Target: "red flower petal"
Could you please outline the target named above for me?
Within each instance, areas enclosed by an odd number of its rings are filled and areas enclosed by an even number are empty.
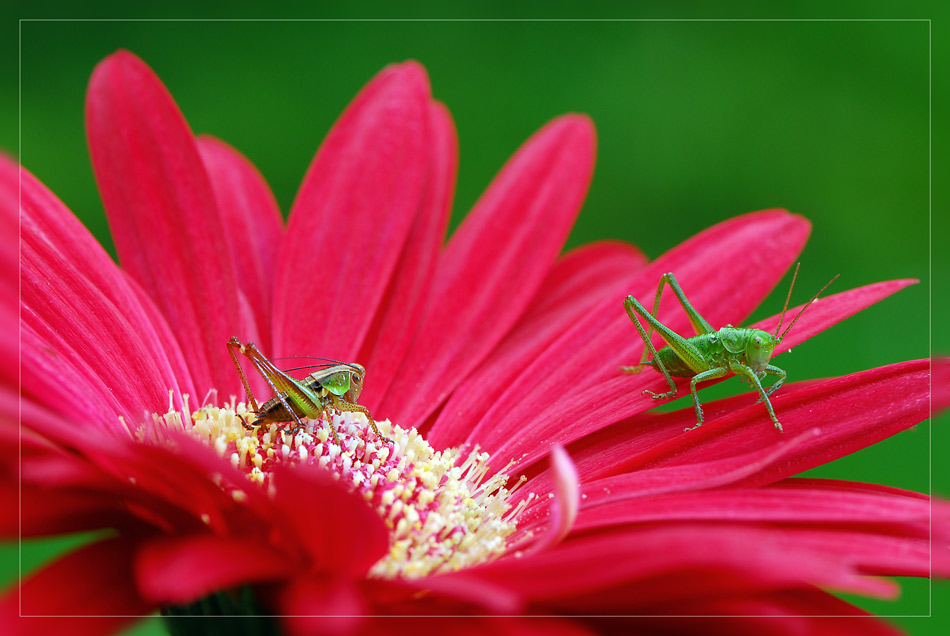
[[[934,357],[932,364],[932,373],[933,375],[931,383],[932,392],[932,404],[938,407],[931,413],[934,414],[946,408],[950,403],[950,364],[947,363],[950,358],[944,357]]]
[[[574,442],[569,448],[579,457],[578,469],[582,483],[618,473],[640,452],[673,438],[682,433],[682,427],[671,426],[664,418],[641,415],[617,423]],[[753,451],[736,455],[726,459],[713,459],[684,466],[669,466],[662,469],[638,471],[637,481],[642,492],[652,494],[670,492],[675,490],[719,487],[734,483],[781,459],[807,438],[815,435],[812,430],[796,435],[791,435],[769,452]],[[531,490],[542,493],[549,490],[552,477],[549,471],[543,470],[530,478]],[[709,411],[719,410],[718,404],[731,403],[731,398],[711,403]],[[701,475],[703,481],[699,484],[687,481]],[[524,496],[520,491],[515,496],[520,499]]]
[[[274,346],[276,355],[316,355],[352,361],[359,352],[393,274],[423,196],[430,148],[428,140],[429,89],[425,71],[416,63],[388,67],[371,81],[348,107],[324,141],[304,179],[291,212],[276,271],[274,317]]]
[[[838,559],[835,554],[843,542],[820,542],[825,535],[796,530],[735,525],[664,524],[660,526],[635,527],[599,533],[569,540],[549,550],[519,557],[512,556],[458,575],[444,575],[465,580],[472,578],[520,593],[523,597],[539,603],[556,603],[561,611],[637,613],[658,602],[672,603],[690,598],[704,589],[716,589],[719,593],[786,588],[814,584],[872,595],[892,596],[896,590],[890,581],[860,575],[852,563]],[[861,539],[881,549],[880,537]],[[919,552],[912,558],[921,560]]]
[[[18,235],[19,214],[18,207],[18,175],[17,164],[0,151],[0,235],[5,239],[0,247],[0,331],[0,384],[13,387],[19,383],[18,328],[19,320],[17,306],[19,298],[18,271],[19,267],[19,248],[18,241],[12,239]]]
[[[274,263],[283,232],[283,221],[276,201],[266,182],[251,162],[230,146],[213,137],[203,136],[197,140],[200,154],[211,181],[221,217],[222,229],[229,245],[234,271],[239,288],[247,299],[257,325],[258,343],[264,351],[271,351],[271,315],[273,308]],[[242,334],[242,338],[247,339],[250,335]]]
[[[20,586],[7,592],[0,603],[0,632],[7,634],[37,634],[64,633],[90,635],[113,633],[136,617],[150,613],[155,607],[139,597],[132,582],[130,559],[135,543],[126,538],[110,538],[82,547],[25,578]],[[59,620],[26,617],[66,617]]]
[[[746,485],[766,484],[831,461],[877,442],[926,419],[930,408],[930,360],[920,360],[900,363],[811,384],[797,390],[779,391],[769,399],[788,432],[815,430],[815,435],[805,437],[778,461],[739,481]],[[782,436],[763,415],[764,405],[752,404],[687,433],[635,455],[621,467],[626,471],[723,459],[752,452],[771,453]],[[668,416],[671,426],[680,426],[690,415],[685,410]],[[752,402],[756,396],[751,395],[745,398]]]
[[[662,496],[647,496],[635,486],[629,488],[624,475],[595,481],[584,485],[585,496],[575,530],[579,531],[607,526],[658,521],[742,521],[838,528],[846,527],[897,535],[909,538],[925,538],[929,535],[930,499],[918,493],[875,485],[833,480],[789,479],[765,488],[693,489],[685,484]]]
[[[642,628],[650,630],[654,625],[660,633],[692,635],[699,633],[709,636],[800,636],[804,634],[811,636],[901,636],[901,632],[863,610],[822,591],[811,589],[796,589],[784,591],[771,591],[764,594],[746,593],[734,596],[724,596],[720,594],[701,593],[690,599],[665,608],[669,614],[692,615],[696,618],[635,619]],[[719,617],[711,621],[710,616]]]
[[[128,512],[117,499],[108,495],[67,488],[47,489],[33,489],[23,486],[22,498],[19,502],[20,522],[18,526],[14,517],[3,529],[3,537],[16,540],[19,527],[20,536],[25,538],[67,534],[100,529],[112,529],[130,525]],[[18,500],[17,491],[13,489],[11,498],[5,499],[4,503],[9,502],[13,510],[17,510]],[[4,515],[5,526],[9,519]]]
[[[426,594],[435,593],[440,600],[447,599],[482,608],[493,614],[502,615],[515,615],[525,611],[524,599],[518,591],[488,580],[470,576],[433,576],[417,581],[406,581],[404,585],[418,587],[420,592]]]
[[[418,426],[439,407],[465,376],[491,352],[526,308],[560,250],[586,194],[592,172],[594,155],[594,130],[589,120],[578,115],[559,118],[534,135],[509,161],[450,240],[440,258],[420,329],[407,357],[379,409],[381,415]]]
[[[148,439],[160,434],[160,446],[77,430],[69,421],[23,401],[24,430],[37,430],[57,446],[51,448],[47,442],[35,452],[24,437],[24,460],[21,471],[23,488],[38,493],[51,489],[96,497],[121,507],[125,512],[126,526],[148,524],[166,532],[213,531],[225,535],[231,528],[264,527],[259,520],[270,516],[271,505],[265,494],[248,483],[246,476],[209,448],[187,435],[163,427],[145,428],[145,434]],[[52,525],[73,523],[54,514],[42,519]],[[236,501],[237,491],[243,494],[241,504]],[[5,398],[0,403],[5,411],[7,407]]]
[[[171,369],[172,376],[177,380],[178,387],[177,394],[173,395],[175,405],[182,404],[182,395],[186,394],[196,399],[203,399],[205,395],[199,395],[193,384],[186,358],[176,337],[153,300],[127,272],[122,272],[129,288],[142,307],[142,312],[151,325],[158,343],[156,348],[155,355],[163,355]],[[139,329],[148,334],[146,326],[140,324]]]
[[[588,620],[536,615],[518,616],[491,616],[469,615],[466,607],[462,611],[440,612],[430,593],[425,603],[416,603],[407,611],[416,614],[411,616],[399,615],[395,612],[387,615],[369,617],[362,631],[358,632],[360,636],[417,636],[421,634],[449,634],[453,636],[482,636],[489,634],[500,636],[593,636],[597,634],[623,634],[627,636],[635,636],[644,632],[628,630],[614,632],[592,631],[583,624]],[[384,606],[380,613],[389,613]]]
[[[735,424],[742,422],[759,441],[735,446],[730,454],[711,453],[703,458],[699,447],[691,460],[659,470],[644,470],[644,455],[663,447],[673,455],[686,444],[692,447],[692,438],[698,431],[684,433],[683,429],[695,425],[695,412],[689,407],[670,413],[644,413],[615,423],[573,443],[568,448],[577,465],[583,483],[609,475],[636,470],[636,479],[644,489],[666,488],[671,484],[691,484],[691,488],[720,486],[759,477],[760,472],[795,458],[811,449],[827,444],[832,447],[841,439],[837,436],[829,440],[823,428],[815,428],[814,412],[832,412],[840,399],[850,402],[849,391],[861,392],[864,381],[872,382],[876,376],[871,371],[849,377],[851,381],[842,386],[838,379],[787,384],[771,398],[774,406],[778,400],[799,405],[798,424],[783,436],[773,433],[763,405],[754,405],[757,395],[748,393],[703,404],[706,421],[702,430],[717,426],[715,422],[728,417]],[[896,412],[868,409],[866,413],[858,408],[852,411],[855,432],[884,428],[884,438],[903,429],[897,420],[908,415],[906,408]],[[927,383],[925,376],[919,377],[922,361],[903,368],[903,372],[915,377],[914,392],[906,403],[911,418],[926,418]],[[550,474],[543,470],[531,479],[531,489],[538,493],[550,490]],[[829,382],[835,382],[830,394],[818,388]],[[933,402],[938,408],[950,403],[950,395],[947,400]],[[786,413],[775,406],[781,421],[786,422]],[[934,369],[935,377],[939,370],[950,365],[938,364]],[[734,438],[721,447],[736,443]]]
[[[338,579],[306,578],[296,578],[281,587],[274,600],[280,614],[284,615],[282,625],[289,636],[304,636],[310,634],[326,636],[357,634],[360,626],[367,622],[365,615],[369,613],[357,587],[352,581],[342,581]]]
[[[438,253],[443,243],[454,190],[458,158],[456,133],[448,110],[440,102],[429,105],[430,156],[425,190],[394,274],[358,359],[372,374],[361,395],[361,403],[373,411],[383,397],[406,353],[418,325]]]
[[[239,584],[279,579],[293,572],[294,566],[288,559],[285,552],[262,543],[258,537],[243,538],[221,537],[208,534],[202,535],[161,537],[144,543],[135,556],[134,565],[136,583],[143,596],[156,604],[187,603],[219,590],[231,588]]]
[[[368,569],[386,553],[388,546],[388,533],[379,515],[359,496],[332,479],[328,472],[315,469],[280,467],[273,474],[275,494],[274,502],[280,516],[276,524],[299,541],[299,547],[294,545],[312,560],[311,570],[320,573],[328,573],[338,577],[358,577],[364,575]]]
[[[25,392],[70,416],[86,401],[78,395],[75,400],[64,399],[67,393],[87,393],[90,401],[85,417],[97,424],[119,430],[118,415],[128,417],[130,424],[140,419],[144,410],[162,411],[167,407],[169,389],[179,394],[191,386],[189,374],[166,355],[162,334],[168,334],[167,328],[154,329],[162,322],[160,316],[149,316],[121,271],[77,219],[27,171],[23,170],[21,200],[22,280],[23,362]]]
[[[580,320],[522,372],[471,432],[467,441],[477,443],[492,454],[493,463],[499,467],[516,458],[526,465],[544,454],[552,443],[567,443],[614,421],[650,407],[648,397],[640,395],[650,375],[629,376],[621,374],[617,367],[638,362],[643,344],[617,298],[605,300]],[[691,301],[713,325],[741,322],[775,284],[803,246],[809,230],[808,221],[782,211],[749,214],[714,226],[659,258],[631,278],[628,289],[638,299],[652,299],[662,273],[673,271]],[[690,329],[687,316],[670,292],[665,295],[659,311],[660,321],[681,334]],[[755,259],[737,276],[731,264]],[[750,253],[747,248],[750,241],[759,241],[761,249]]]
[[[208,176],[190,129],[170,95],[151,69],[131,53],[120,51],[99,64],[92,75],[87,96],[86,123],[92,162],[121,263],[154,299],[183,347],[199,394],[213,387],[225,393],[238,393],[239,384],[225,346],[228,337],[247,331],[240,319],[236,287],[224,231]]]
[[[795,324],[794,328],[773,351],[775,355],[788,350],[792,347],[837,324],[846,318],[872,305],[906,287],[919,282],[915,279],[901,279],[868,285],[817,299]],[[773,333],[780,318],[780,313],[749,326]],[[804,305],[789,309],[786,315],[787,319],[783,329],[787,328],[790,322],[801,310]]]
[[[168,449],[147,446],[140,443],[105,439],[91,452],[79,446],[85,457],[68,454],[51,454],[25,460],[22,469],[23,487],[39,494],[50,489],[102,498],[102,509],[107,511],[110,502],[125,511],[125,526],[148,524],[167,532],[188,532],[212,530],[223,533],[227,531],[231,515],[235,510],[247,517],[253,506],[238,508],[231,496],[222,491],[222,487],[208,478],[211,471],[227,474],[220,469],[230,467],[205,448],[211,454],[201,466]],[[50,531],[61,525],[82,521],[66,518],[51,512],[45,520]],[[255,491],[248,488],[244,491],[253,504]],[[230,485],[222,476],[223,485]]]
[[[558,261],[542,284],[528,311],[480,367],[470,374],[450,398],[426,437],[428,442],[436,448],[444,448],[462,443],[468,435],[473,422],[477,422],[520,373],[526,367],[557,338],[604,299],[622,296],[631,275],[646,264],[645,256],[633,247],[620,242],[602,241],[573,250]]]
[[[26,321],[37,322],[37,318],[24,309],[20,335],[22,347],[22,389],[25,398],[39,401],[58,410],[65,421],[71,421],[76,413],[87,413],[87,417],[78,424],[88,430],[130,436],[130,432],[119,420],[118,415],[130,415],[132,406],[121,405],[102,383],[94,372],[84,360],[84,355],[76,352],[61,342],[51,346],[49,339],[59,335],[47,325],[39,324],[45,335],[38,334]]]
[[[932,539],[933,543],[932,558],[932,575],[950,579],[950,502],[944,500],[934,499],[932,503]]]

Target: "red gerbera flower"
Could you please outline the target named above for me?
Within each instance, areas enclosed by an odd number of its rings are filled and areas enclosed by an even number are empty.
[[[384,615],[471,615],[441,626],[463,631],[589,633],[617,627],[591,618],[487,621],[489,615],[649,615],[629,621],[642,633],[688,633],[697,619],[661,620],[660,616],[728,615],[783,616],[783,620],[733,618],[702,627],[703,633],[893,633],[882,621],[830,622],[828,616],[864,614],[823,588],[886,596],[896,592],[887,575],[928,576],[930,500],[924,495],[872,484],[791,478],[797,473],[883,439],[928,418],[931,362],[909,361],[829,380],[788,384],[771,399],[787,432],[778,434],[751,393],[706,404],[705,426],[684,434],[694,412],[655,413],[643,389],[665,386],[659,374],[621,375],[617,368],[638,360],[642,346],[620,305],[625,294],[650,298],[663,272],[673,271],[711,324],[741,323],[791,265],[810,232],[807,220],[783,211],[758,212],[718,224],[649,264],[635,248],[611,241],[589,245],[557,258],[589,186],[595,139],[590,120],[574,115],[559,118],[534,135],[505,167],[445,246],[443,242],[456,168],[455,134],[446,108],[431,98],[424,70],[413,62],[387,68],[364,89],[334,127],[306,176],[285,228],[267,185],[246,159],[218,140],[194,137],[163,85],[138,58],[120,51],[97,67],[88,92],[87,125],[93,163],[123,268],[119,269],[70,212],[30,174],[6,161],[0,167],[0,208],[11,225],[20,182],[22,391],[21,529],[24,537],[103,529],[102,537],[30,575],[5,598],[5,633],[48,630],[48,620],[12,620],[18,605],[22,616],[84,615],[81,632],[109,632],[135,614],[262,613],[288,616],[273,625],[292,633],[388,633],[406,626]],[[224,344],[235,334],[273,356],[319,355],[366,365],[365,404],[393,444],[374,436],[362,414],[329,414],[341,435],[337,445],[320,419],[294,434],[276,427],[245,430],[242,389]],[[821,298],[780,345],[783,351],[913,282],[900,279]],[[17,397],[10,362],[3,369],[6,532],[14,535]],[[660,318],[678,333],[689,329],[686,315],[664,302]],[[944,551],[934,553],[934,570],[946,574],[950,563]],[[740,254],[746,263],[740,278],[728,267]],[[12,351],[12,328],[0,341]],[[773,330],[777,315],[756,325]]]

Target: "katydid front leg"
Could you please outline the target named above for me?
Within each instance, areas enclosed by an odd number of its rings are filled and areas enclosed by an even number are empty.
[[[733,361],[729,363],[732,372],[746,377],[755,386],[761,397],[759,401],[764,402],[771,419],[778,430],[783,433],[783,427],[778,421],[772,406],[768,398],[768,395],[762,385],[755,373],[751,368],[738,362]],[[776,370],[784,372],[776,367]],[[779,382],[785,378],[783,376]]]
[[[395,443],[394,440],[384,436],[380,433],[374,420],[368,409],[361,405],[352,403],[333,395],[332,401],[335,408],[341,412],[358,412],[363,413],[369,422],[373,430],[377,437],[385,442],[391,443]]]
[[[782,386],[787,376],[786,372],[782,369],[772,365],[768,365],[765,369],[765,373],[768,375],[778,376],[778,380],[768,389],[767,396],[770,396]]]

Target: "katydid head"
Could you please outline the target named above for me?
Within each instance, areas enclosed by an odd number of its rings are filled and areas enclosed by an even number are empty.
[[[351,374],[350,377],[350,388],[345,397],[350,401],[355,403],[358,399],[363,387],[363,381],[365,377],[365,369],[363,366],[356,363],[346,363],[346,366],[350,367]]]
[[[767,332],[756,329],[752,329],[749,337],[745,352],[745,363],[754,370],[758,372],[764,370],[769,364],[775,347],[780,341],[777,337]]]

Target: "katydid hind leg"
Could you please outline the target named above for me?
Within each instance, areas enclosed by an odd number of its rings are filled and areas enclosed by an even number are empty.
[[[689,302],[683,290],[675,276],[671,271],[662,276],[656,292],[652,315],[655,319],[657,317],[664,285],[669,285],[692,325],[696,334],[711,333],[715,331],[712,327]],[[651,336],[653,328],[652,323],[646,330],[648,340]],[[646,360],[647,352],[645,349],[640,362],[641,366]]]
[[[624,302],[624,306],[627,313],[637,330],[645,346],[645,352],[648,351],[652,356],[653,362],[656,368],[662,373],[670,388],[669,392],[658,394],[648,390],[644,390],[644,393],[649,393],[655,399],[659,399],[676,396],[677,388],[668,371],[665,366],[659,358],[656,350],[647,334],[637,318],[637,314],[643,315],[647,313],[641,303],[631,296],[628,296]],[[628,373],[633,372],[632,369],[643,366],[643,360],[638,367],[622,367],[621,369]],[[651,315],[647,320],[655,320]]]
[[[246,355],[244,346],[236,337],[232,337],[227,344],[229,353],[238,372],[247,396],[249,405],[253,411],[257,411],[259,407],[257,402],[253,395],[246,375],[236,355],[235,350],[239,351],[244,355]]]
[[[674,293],[683,309],[690,321],[697,336],[706,333],[712,333],[716,331],[699,313],[691,304],[686,297],[674,274],[671,272],[663,275],[654,305],[653,315],[656,316],[659,308],[660,294],[664,282],[668,284]]]
[[[624,304],[628,314],[633,318],[632,312],[636,312],[654,328],[662,339],[682,362],[695,374],[705,372],[712,368],[701,352],[687,339],[674,332],[655,317],[648,313],[640,302],[631,296],[628,296]],[[652,363],[658,368],[663,367],[665,377],[669,374],[648,338],[644,338],[645,334],[641,332],[641,336],[648,345],[650,351],[654,357]]]
[[[275,383],[274,378],[277,377],[283,387],[283,379],[281,376],[274,376],[268,366],[270,363],[260,352],[253,343],[249,343],[245,346],[242,346],[240,350],[249,360],[265,381],[286,410],[293,417],[294,423],[290,432],[291,435],[295,435],[300,429],[304,428],[303,422],[291,406],[287,398],[287,392],[278,387]],[[254,408],[255,412],[259,410],[255,403]],[[263,365],[262,361],[268,363]]]

